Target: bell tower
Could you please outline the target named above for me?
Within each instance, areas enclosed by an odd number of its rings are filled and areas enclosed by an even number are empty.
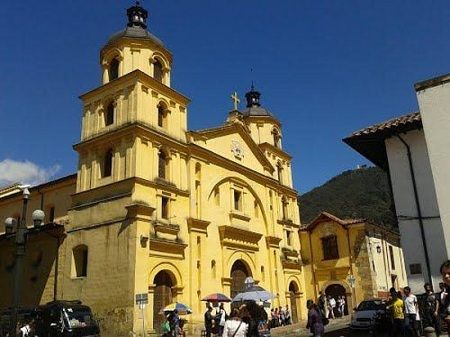
[[[170,74],[173,59],[171,53],[160,39],[147,30],[149,13],[137,2],[126,11],[127,24],[124,29],[112,35],[100,51],[100,62],[102,69],[101,86],[80,96],[83,103],[83,112],[80,142],[73,147],[79,154],[79,165],[77,187],[77,192],[89,190],[133,177],[138,177],[151,181],[158,176],[158,161],[163,149],[168,167],[176,164],[172,158],[174,152],[168,144],[168,140],[185,143],[187,127],[187,106],[190,100],[171,88]],[[176,184],[181,178],[167,174],[164,179]],[[174,172],[176,168],[167,168]]]

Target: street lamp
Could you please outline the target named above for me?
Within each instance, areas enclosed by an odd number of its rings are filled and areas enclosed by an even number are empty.
[[[30,186],[21,186],[23,203],[21,219],[20,223],[17,226],[15,234],[15,255],[14,278],[14,287],[12,307],[12,317],[11,336],[16,336],[16,329],[18,318],[18,312],[20,300],[20,296],[23,274],[23,262],[25,254],[26,242],[26,238],[28,231],[26,224],[27,208],[30,195],[28,188]],[[33,212],[32,217],[33,223],[35,227],[41,225],[44,219],[45,215],[42,210],[37,210]],[[17,221],[12,218],[7,218],[5,221],[5,232],[9,234],[13,233],[14,226]]]

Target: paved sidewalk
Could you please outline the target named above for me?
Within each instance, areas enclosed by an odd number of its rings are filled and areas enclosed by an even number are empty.
[[[271,337],[292,337],[309,336],[310,334],[309,329],[306,329],[306,320],[298,323],[286,326],[271,329]],[[325,328],[325,333],[337,330],[341,330],[347,328],[350,323],[350,315],[343,318],[338,318],[330,321],[330,322]]]

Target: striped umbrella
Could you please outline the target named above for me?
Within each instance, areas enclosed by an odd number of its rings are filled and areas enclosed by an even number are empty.
[[[192,312],[192,310],[186,305],[182,303],[176,302],[175,302],[168,305],[161,310],[161,313],[165,313],[164,314],[175,311],[173,310],[177,310],[178,312],[178,314],[182,315],[191,314]]]
[[[208,295],[202,299],[202,301],[213,302],[213,303],[216,302],[216,303],[221,302],[231,302],[231,299],[225,295],[221,293],[214,293],[209,295]]]

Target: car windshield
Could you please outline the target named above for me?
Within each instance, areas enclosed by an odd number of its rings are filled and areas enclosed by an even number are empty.
[[[71,328],[80,328],[87,327],[95,325],[95,321],[93,320],[91,312],[89,310],[82,308],[66,308],[64,310],[67,316],[70,327]]]
[[[364,301],[360,303],[357,309],[357,311],[362,311],[377,310],[381,310],[385,309],[385,307],[382,301]]]

